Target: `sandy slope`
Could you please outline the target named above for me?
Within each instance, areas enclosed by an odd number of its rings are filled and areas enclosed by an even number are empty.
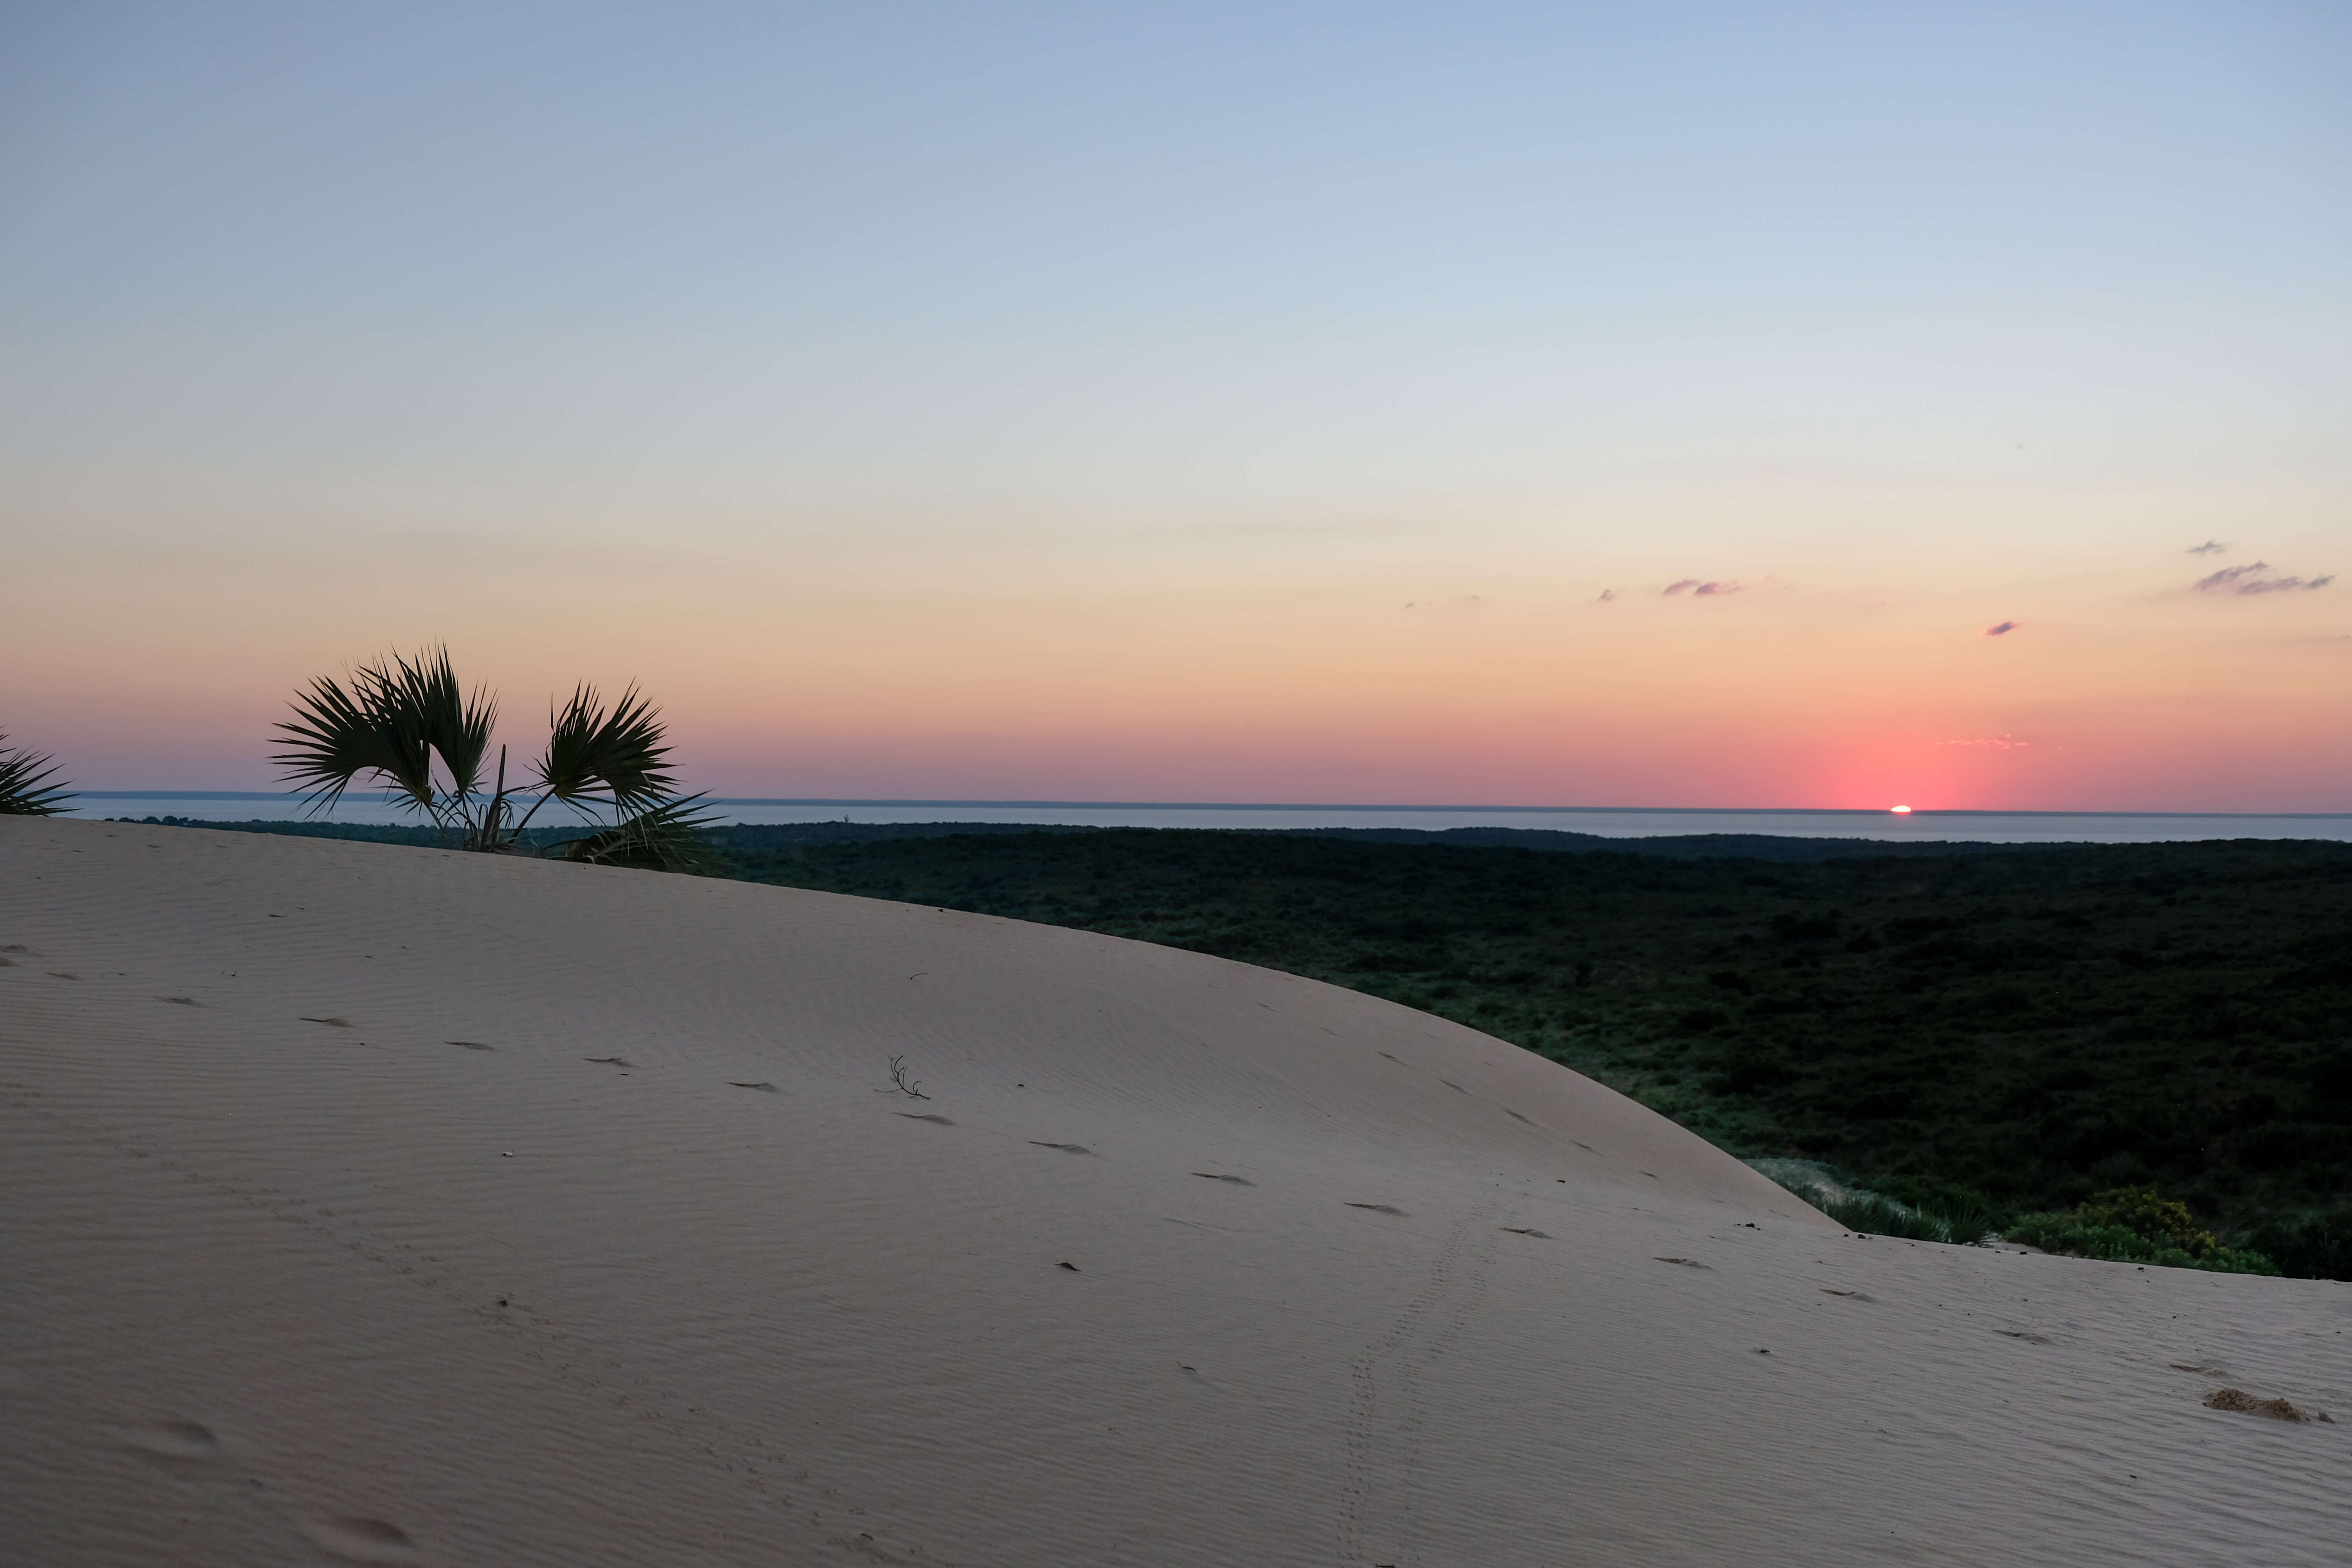
[[[162,1563],[1266,1564],[2343,1563],[2352,1559],[2352,1287],[2175,1272],[1848,1237],[1730,1159],[1612,1093],[1489,1038],[1376,1000],[1223,961],[1015,922],[815,893],[389,847],[107,824],[0,821],[0,1557],[23,1565]],[[2200,1406],[2221,1382],[2335,1411],[2343,1425],[2287,1425]],[[928,1100],[881,1091],[901,1055]]]

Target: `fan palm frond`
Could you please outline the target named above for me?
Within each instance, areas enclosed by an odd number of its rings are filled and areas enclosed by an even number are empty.
[[[295,696],[293,720],[274,726],[285,738],[271,758],[303,794],[313,815],[331,808],[361,774],[373,773],[403,797],[404,805],[439,816],[439,804],[431,775],[431,754],[421,725],[400,710],[393,683],[380,666],[362,666],[354,671],[350,691],[331,677],[320,677]]]
[[[422,651],[412,659],[396,653],[354,668],[346,684],[323,677],[297,692],[292,720],[275,726],[282,738],[273,758],[308,795],[313,813],[330,809],[356,780],[372,775],[473,851],[530,853],[524,829],[547,800],[559,800],[577,810],[592,830],[586,837],[550,847],[567,858],[605,864],[676,870],[705,870],[713,858],[698,830],[713,820],[698,805],[701,795],[679,799],[659,714],[632,684],[608,710],[593,686],[578,686],[569,702],[551,710],[548,751],[537,765],[536,798],[518,821],[510,820],[506,750],[499,750],[494,784],[485,779],[497,703],[485,688],[465,694],[445,647]]]
[[[495,717],[495,702],[483,691],[464,697],[445,648],[421,654],[413,661],[397,654],[354,668],[349,690],[331,678],[319,678],[296,696],[294,721],[275,726],[287,738],[274,757],[298,788],[306,792],[313,813],[331,808],[362,773],[378,776],[410,806],[446,822],[480,785],[483,763]],[[450,783],[446,796],[438,787],[432,769],[436,753]]]
[[[45,784],[56,773],[53,756],[36,754],[24,748],[7,748],[5,732],[0,732],[0,815],[48,816],[61,815],[73,793],[60,784]]]
[[[586,837],[551,847],[564,858],[600,865],[685,873],[705,873],[715,868],[717,857],[700,831],[717,821],[715,815],[698,804],[705,798],[700,794],[659,803]]]
[[[572,805],[609,805],[618,813],[646,811],[670,798],[677,785],[659,715],[632,685],[608,713],[593,687],[581,686],[562,708],[553,712],[547,752],[539,765],[539,784],[546,796]]]
[[[496,700],[481,687],[468,699],[461,690],[446,647],[419,654],[414,663],[394,654],[391,670],[379,664],[377,671],[395,709],[416,726],[425,742],[437,753],[449,778],[451,793],[462,798],[478,792],[496,713]]]

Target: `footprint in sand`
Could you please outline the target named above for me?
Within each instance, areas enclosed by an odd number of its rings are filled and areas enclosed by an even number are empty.
[[[1398,1207],[1383,1204],[1349,1202],[1345,1205],[1377,1213],[1408,1218],[1406,1212]]]
[[[451,1046],[479,1052],[493,1052],[497,1047],[488,1044],[465,1040],[448,1040],[444,1043]]]
[[[1679,1257],[1656,1257],[1654,1260],[1692,1268],[1705,1270],[1711,1267],[1696,1260]]]
[[[921,1113],[897,1112],[893,1113],[907,1119],[946,1126],[956,1125],[951,1120],[942,1115]]]
[[[138,1424],[123,1428],[119,1436],[127,1446],[159,1457],[181,1459],[212,1459],[220,1454],[219,1441],[208,1428],[194,1421],[165,1419]]]
[[[1875,1302],[1875,1298],[1859,1290],[1822,1288],[1822,1293],[1853,1300],[1864,1302]]]
[[[1552,1239],[1548,1233],[1534,1228],[1504,1226],[1499,1228],[1507,1233],[1542,1239]]]
[[[191,997],[185,996],[166,996],[156,999],[168,1004],[195,1006],[203,1005]]]
[[[367,1563],[405,1563],[419,1560],[416,1549],[405,1531],[387,1521],[367,1517],[340,1516],[306,1523],[301,1531],[313,1542],[332,1554],[347,1561]]]
[[[603,1058],[581,1058],[587,1062],[604,1065],[613,1065],[622,1068],[632,1068],[635,1064],[621,1057],[614,1056]]]
[[[1081,1155],[1091,1154],[1091,1151],[1084,1146],[1073,1143],[1051,1142],[1037,1141],[1029,1141],[1033,1145]]]
[[[780,1093],[778,1087],[768,1081],[744,1082],[729,1080],[729,1086],[741,1088],[757,1091],[772,1093]]]
[[[1255,1183],[1237,1175],[1201,1172],[1192,1172],[1193,1175],[1231,1184],[1244,1186],[1255,1186]]]
[[[2047,1345],[2053,1342],[2050,1338],[2040,1333],[2025,1331],[1995,1331],[1997,1333],[2033,1344]]]
[[[298,1020],[340,1028],[351,1028],[355,1026],[351,1020],[338,1016],[326,1016],[320,1017],[302,1016]]]

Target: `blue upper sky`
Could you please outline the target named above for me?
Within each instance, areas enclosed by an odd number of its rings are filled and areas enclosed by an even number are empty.
[[[2137,4],[1141,6],[11,5],[0,20],[0,524],[62,586],[165,553],[253,586],[240,619],[374,551],[462,552],[525,584],[532,551],[626,552],[648,542],[726,570],[997,586],[1095,605],[1139,581],[1274,593],[1372,574],[1381,602],[1540,585],[1565,605],[1625,584],[1735,575],[1857,594],[1934,584],[2000,557],[2026,601],[2117,563],[2165,592],[2178,551],[2214,534],[2284,572],[2332,571],[2352,489],[2352,6]],[[373,602],[345,658],[429,629]],[[290,668],[341,644],[325,634],[286,649]],[[467,637],[471,611],[448,608],[429,635]],[[1996,592],[1972,621],[2019,616]]]

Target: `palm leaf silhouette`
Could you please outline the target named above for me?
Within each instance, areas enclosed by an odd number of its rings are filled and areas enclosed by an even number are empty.
[[[446,648],[419,654],[414,662],[397,654],[354,668],[349,690],[331,678],[319,678],[296,695],[294,721],[275,726],[285,738],[274,756],[315,814],[329,810],[362,775],[372,775],[401,797],[404,804],[446,825],[478,786],[495,713],[495,703],[479,689],[470,700],[462,696]],[[433,774],[436,755],[449,784],[445,791]]]
[[[595,688],[582,686],[561,710],[553,712],[548,750],[539,768],[538,782],[547,795],[569,805],[604,804],[624,812],[637,811],[671,796],[676,787],[658,713],[631,686],[609,712],[602,707]]]
[[[603,865],[677,872],[703,873],[712,869],[717,859],[700,830],[716,819],[698,804],[705,797],[699,794],[653,805],[610,826],[555,847],[563,858]]]
[[[62,814],[72,793],[61,784],[45,784],[57,773],[53,757],[6,746],[6,734],[0,731],[0,815],[50,816]]]
[[[465,695],[445,647],[420,652],[413,660],[396,654],[353,668],[347,686],[331,678],[317,679],[296,693],[293,720],[278,724],[280,749],[272,755],[316,814],[331,808],[355,781],[371,776],[445,829],[459,832],[467,849],[533,853],[523,832],[541,807],[552,799],[574,810],[591,831],[555,847],[568,859],[671,870],[707,870],[712,859],[699,831],[712,820],[699,795],[679,798],[659,712],[631,685],[609,709],[593,686],[579,685],[567,703],[551,710],[550,743],[534,768],[537,798],[518,822],[509,825],[506,752],[499,751],[495,785],[483,787],[497,702],[483,688]]]

